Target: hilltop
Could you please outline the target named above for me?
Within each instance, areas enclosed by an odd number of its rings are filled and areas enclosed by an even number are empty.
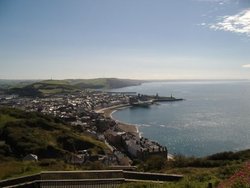
[[[131,86],[139,85],[145,81],[137,80],[124,79],[110,78],[97,78],[95,79],[76,79],[54,80],[50,80],[23,82],[24,81],[16,82],[18,81],[12,82],[3,82],[0,86],[1,88],[6,90],[9,94],[17,94],[21,96],[41,96],[53,94],[72,93],[73,93],[80,90],[87,89],[113,89]]]
[[[37,82],[21,87],[13,87],[8,90],[8,93],[13,94],[17,94],[21,96],[41,96],[53,94],[66,93],[71,93],[76,91],[79,90],[76,86],[70,85],[67,81],[61,80],[44,80],[46,81],[41,81]]]
[[[113,89],[125,87],[139,85],[146,81],[138,80],[127,79],[109,78],[97,78],[95,79],[69,79],[67,80],[70,84],[82,89],[88,89],[86,88],[95,89]]]

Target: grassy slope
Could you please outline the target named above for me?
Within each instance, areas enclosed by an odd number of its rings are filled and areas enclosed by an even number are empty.
[[[146,171],[159,172],[171,174],[180,174],[184,175],[184,179],[178,182],[169,182],[162,185],[161,183],[160,185],[149,183],[131,183],[120,186],[122,188],[136,187],[139,188],[148,188],[152,187],[159,188],[207,188],[209,183],[212,183],[213,187],[228,188],[250,188],[250,164],[248,161],[250,158],[250,150],[244,150],[246,151],[234,152],[225,152],[217,154],[212,155],[204,158],[197,158],[191,157],[177,156],[174,161],[166,161],[160,157],[155,156],[148,159],[140,164],[139,167],[141,170]]]
[[[37,82],[39,80],[8,80],[0,79],[0,89],[6,89],[14,87],[18,87],[20,88],[33,83]]]
[[[107,78],[99,78],[95,79],[79,79],[57,80],[46,80],[37,82],[21,87],[18,84],[17,87],[13,87],[8,91],[11,93],[27,96],[36,96],[53,94],[66,93],[71,93],[79,90],[80,89],[111,89],[125,87],[129,86],[138,85],[142,83],[142,81],[125,79]]]
[[[136,80],[125,79],[109,78],[98,78],[94,79],[85,79],[71,80],[67,80],[70,81],[72,85],[74,85],[83,89],[85,88],[102,89],[112,89],[124,87],[129,86],[138,85],[142,83],[142,81]]]
[[[64,164],[65,157],[76,152],[76,150],[88,149],[93,154],[109,152],[105,144],[90,137],[78,134],[69,126],[55,118],[36,113],[29,113],[14,109],[5,108],[1,108],[0,113],[0,179],[8,177],[11,175],[30,174],[42,170],[67,170],[72,169],[72,165]],[[35,164],[21,161],[22,157],[30,153],[37,154],[40,162]]]
[[[78,88],[69,84],[67,81],[61,80],[46,80],[44,81],[36,82],[29,85],[27,85],[23,87],[14,87],[9,90],[9,93],[20,94],[18,95],[29,96],[38,96],[52,94],[66,93],[70,93],[74,92],[78,90]]]
[[[208,183],[212,183],[214,186],[217,185],[221,182],[228,181],[228,179],[243,168],[247,163],[250,159],[250,150],[243,150],[245,151],[233,152],[225,152],[216,154],[206,157],[202,158],[198,158],[181,156],[176,156],[174,161],[166,161],[158,157],[152,157],[140,164],[139,167],[140,169],[145,171],[162,172],[172,174],[181,174],[185,177],[183,181],[176,183],[170,183],[164,186],[165,187],[207,187]],[[247,177],[250,178],[250,176]]]

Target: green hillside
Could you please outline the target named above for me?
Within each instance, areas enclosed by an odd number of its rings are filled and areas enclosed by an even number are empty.
[[[10,80],[0,79],[0,90],[3,89],[1,90],[8,89],[14,87],[23,87],[29,85],[33,83],[38,82],[38,80]]]
[[[29,174],[43,170],[72,170],[73,166],[64,162],[68,156],[73,155],[79,150],[88,150],[93,155],[109,153],[109,150],[104,143],[93,138],[76,132],[73,128],[56,118],[34,112],[25,112],[21,110],[8,108],[0,108],[0,179],[6,178],[10,176]],[[22,158],[29,153],[36,154],[39,158],[39,162],[35,164],[22,161]]]
[[[9,90],[8,92],[12,94],[17,94],[23,96],[44,96],[53,94],[70,93],[80,90],[75,86],[71,85],[68,82],[64,80],[46,80],[44,81],[36,82],[29,85],[27,85],[23,87],[14,87],[10,89]]]
[[[56,80],[47,80],[41,81],[26,85],[23,86],[19,84],[11,87],[10,89],[9,87],[8,93],[13,94],[17,94],[23,96],[41,96],[55,94],[70,93],[78,91],[84,89],[112,89],[125,87],[130,86],[138,85],[142,83],[142,81],[136,80],[123,79],[109,78],[98,78],[96,79],[78,79]]]
[[[89,149],[98,152],[103,153],[106,148],[105,144],[94,139],[90,137],[80,135],[74,132],[71,127],[65,124],[61,121],[59,119],[37,113],[30,113],[15,109],[5,108],[0,108],[0,137],[1,135],[0,155],[5,156],[12,156],[16,158],[19,158],[26,155],[30,153],[35,153],[41,158],[63,158],[68,153],[74,153],[78,150],[82,150]]]
[[[67,80],[71,82],[71,84],[83,89],[87,88],[98,89],[112,89],[125,87],[137,85],[139,85],[144,82],[143,81],[137,80],[124,79],[110,78],[98,78],[94,79],[87,79],[81,80],[83,79],[77,80]]]
[[[224,152],[215,154],[205,157],[200,158],[192,157],[187,157],[180,155],[175,156],[173,160],[168,161],[164,158],[155,156],[151,157],[144,161],[138,164],[138,168],[143,171],[161,172],[171,174],[180,174],[184,175],[184,179],[180,182],[174,183],[169,183],[162,187],[167,188],[184,188],[188,187],[193,188],[201,188],[208,187],[208,183],[212,183],[213,187],[217,187],[219,185],[220,188],[250,188],[250,170],[250,149],[248,150],[241,151],[235,152]],[[239,174],[244,174],[244,178],[248,179],[248,182],[244,182]],[[145,185],[133,185],[139,187],[151,187],[147,184]],[[123,187],[129,187],[128,185]],[[248,172],[245,171],[248,169]]]

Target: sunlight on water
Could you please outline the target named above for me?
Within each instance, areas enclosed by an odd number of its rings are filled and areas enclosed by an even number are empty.
[[[143,134],[143,136],[153,139],[168,147],[169,151],[174,154],[181,154],[198,156],[202,156],[223,151],[244,149],[249,148],[250,138],[250,82],[231,81],[219,82],[173,82],[149,83],[137,86],[120,89],[119,91],[134,91],[145,94],[155,94],[156,92],[163,96],[169,96],[172,94],[176,97],[186,99],[183,101],[168,103],[160,103],[160,105],[153,105],[148,108],[130,108],[119,110],[113,114],[113,117],[122,121],[138,125],[139,129]]]

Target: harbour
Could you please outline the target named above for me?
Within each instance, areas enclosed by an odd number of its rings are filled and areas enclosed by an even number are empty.
[[[186,98],[178,102],[157,102],[161,105],[150,105],[150,108],[127,108],[115,111],[112,115],[116,120],[137,126],[142,135],[156,141],[168,147],[170,153],[175,154],[181,154],[191,156],[204,156],[218,152],[229,151],[236,151],[249,148],[250,138],[250,132],[249,125],[250,119],[247,112],[250,107],[250,102],[249,97],[250,91],[249,87],[250,83],[246,81],[201,81],[201,82],[151,83],[144,84],[140,86],[121,89],[121,91],[135,91],[139,93],[144,93],[148,95],[155,95],[155,91],[159,92],[162,96],[170,96],[172,92],[174,96],[181,96],[177,98]]]

